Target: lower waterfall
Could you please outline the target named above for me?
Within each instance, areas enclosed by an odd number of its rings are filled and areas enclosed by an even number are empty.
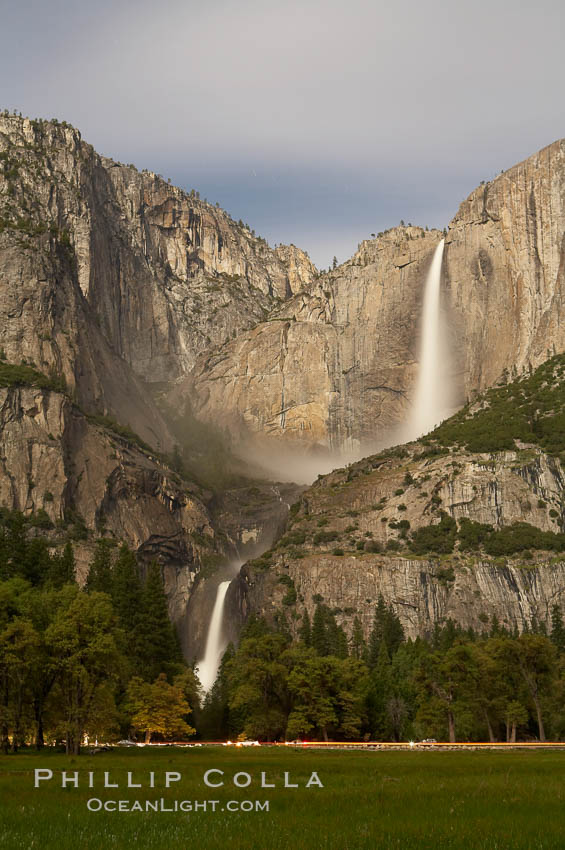
[[[197,664],[197,673],[203,688],[206,693],[210,691],[215,681],[223,653],[225,649],[225,642],[223,638],[223,620],[225,597],[231,581],[227,580],[220,583],[217,590],[215,602],[209,627],[203,659]]]

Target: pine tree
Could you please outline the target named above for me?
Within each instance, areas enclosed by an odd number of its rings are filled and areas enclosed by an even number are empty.
[[[360,660],[365,660],[367,655],[367,647],[361,623],[358,616],[355,616],[353,623],[351,642],[351,656]]]
[[[118,556],[111,572],[110,592],[114,606],[119,618],[121,626],[129,633],[135,632],[140,624],[142,600],[141,584],[135,555],[124,543],[120,548]]]
[[[380,649],[384,636],[385,622],[387,610],[382,594],[379,594],[372,629],[369,637],[368,654],[368,664],[371,669],[375,668],[379,657]]]
[[[391,662],[385,644],[381,641],[376,662],[371,674],[371,688],[368,701],[369,718],[372,734],[379,741],[390,737],[388,731],[389,722],[386,708],[391,692]]]
[[[142,599],[142,590],[136,558],[124,543],[120,548],[118,556],[111,571],[110,583],[105,592],[110,591],[114,609],[118,616],[119,622],[125,636],[124,650],[130,662],[135,669],[145,660],[145,641],[142,629],[143,622]]]
[[[556,604],[552,607],[551,618],[551,640],[560,652],[565,652],[565,629],[560,605]]]
[[[48,572],[49,582],[55,587],[61,587],[65,584],[75,582],[75,560],[72,545],[68,540],[61,555],[57,554],[52,557]]]
[[[139,631],[143,646],[143,676],[152,682],[162,672],[177,672],[182,665],[182,656],[177,637],[168,615],[168,608],[159,565],[154,561],[149,568],[143,592],[142,603],[142,615]]]
[[[235,648],[230,641],[223,655],[216,680],[211,690],[206,696],[203,707],[197,716],[198,720],[197,727],[205,740],[216,740],[230,737],[237,728],[241,728],[243,718],[238,718],[234,726],[229,706],[229,694],[227,670],[227,666],[235,655]]]
[[[326,608],[326,622],[325,626],[326,636],[326,652],[323,654],[345,659],[348,655],[348,646],[347,637],[342,627],[337,624],[334,614]]]
[[[99,540],[96,545],[96,549],[94,557],[90,565],[86,583],[86,588],[87,592],[98,591],[110,593],[112,584],[111,552],[112,544],[106,540]]]
[[[309,648],[312,644],[311,623],[309,618],[308,611],[304,609],[301,626],[300,627],[298,633],[299,640],[303,642]]]
[[[311,639],[311,646],[319,656],[323,656],[328,654],[326,627],[324,607],[322,604],[318,604],[315,610],[312,624]]]
[[[405,639],[404,629],[398,617],[390,605],[384,618],[383,635],[383,640],[388,651],[389,657],[393,656]]]

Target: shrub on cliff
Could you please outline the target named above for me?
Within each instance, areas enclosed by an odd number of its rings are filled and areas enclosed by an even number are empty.
[[[447,554],[452,552],[455,544],[457,527],[455,521],[446,513],[442,511],[440,523],[421,527],[414,532],[410,546],[411,550],[415,553],[420,554],[431,552],[442,554]]]

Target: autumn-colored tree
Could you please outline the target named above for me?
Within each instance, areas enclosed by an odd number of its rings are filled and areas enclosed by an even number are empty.
[[[195,734],[195,729],[188,724],[185,719],[191,710],[183,690],[184,681],[177,680],[173,685],[169,684],[165,674],[161,673],[153,683],[146,682],[139,677],[135,677],[129,681],[127,692],[127,707],[131,715],[131,721],[134,729],[145,733],[145,743],[150,743],[152,736],[157,734],[166,738],[172,736],[185,738]]]

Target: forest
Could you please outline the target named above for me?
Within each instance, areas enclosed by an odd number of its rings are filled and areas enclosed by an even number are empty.
[[[311,618],[304,609],[297,638],[293,640],[283,611],[278,612],[273,625],[254,617],[244,626],[238,647],[227,646],[215,685],[207,696],[202,692],[194,665],[183,660],[178,639],[170,622],[159,564],[139,565],[130,549],[110,539],[98,540],[83,588],[75,582],[75,559],[72,540],[54,552],[40,532],[41,518],[3,510],[0,516],[0,741],[4,752],[53,744],[77,755],[83,743],[114,742],[127,735],[139,741],[254,738],[264,741],[297,740],[416,740],[428,738],[455,741],[562,740],[565,735],[565,629],[559,605],[553,607],[550,625],[534,622],[521,634],[509,631],[493,617],[481,633],[465,631],[449,620],[425,637],[407,640],[396,612],[379,597],[368,637],[357,617],[349,634],[337,623],[336,613],[319,599]]]

